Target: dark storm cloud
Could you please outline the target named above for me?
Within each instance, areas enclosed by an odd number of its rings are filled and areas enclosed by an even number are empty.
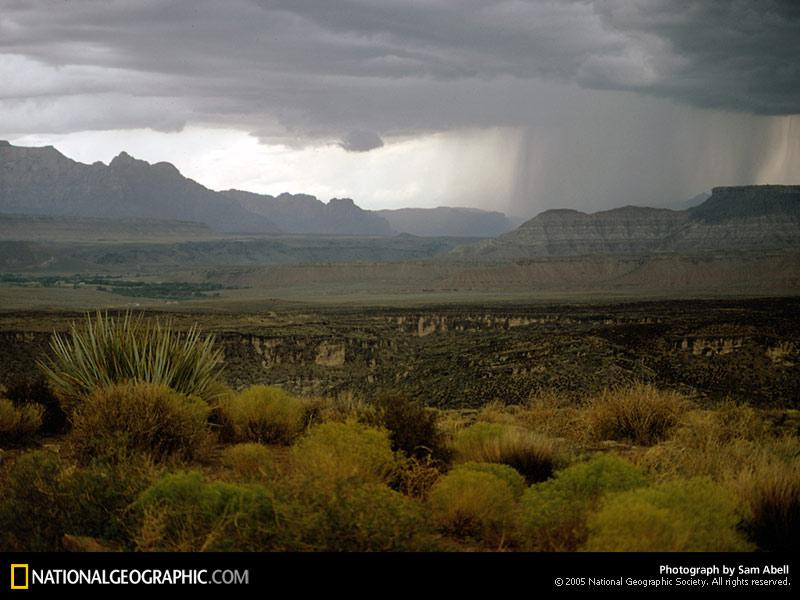
[[[374,132],[370,131],[357,130],[349,133],[343,138],[339,145],[349,152],[365,152],[382,147],[384,143],[380,136]]]
[[[766,114],[800,113],[800,3],[789,1],[630,0],[626,1],[420,0],[279,0],[178,1],[162,0],[97,1],[5,0],[0,11],[0,72],[6,83],[0,90],[3,111],[20,128],[29,117],[32,129],[56,131],[92,127],[91,118],[71,119],[65,106],[85,97],[99,128],[140,126],[150,105],[161,129],[180,128],[187,119],[243,127],[259,135],[337,140],[343,131],[373,131],[378,136],[457,127],[526,124],[540,116],[540,108],[549,106],[541,80],[588,88],[623,90],[675,100],[689,105]],[[97,102],[113,93],[119,102]]]

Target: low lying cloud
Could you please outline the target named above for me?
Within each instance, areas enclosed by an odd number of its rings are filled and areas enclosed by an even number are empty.
[[[355,130],[347,134],[338,145],[349,152],[367,152],[382,147],[384,143],[380,136],[376,133],[371,131]]]

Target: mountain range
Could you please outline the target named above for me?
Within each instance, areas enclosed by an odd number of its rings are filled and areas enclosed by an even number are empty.
[[[456,247],[450,255],[457,258],[501,260],[537,257],[600,254],[632,254],[761,251],[800,247],[800,186],[755,186],[719,187],[679,205],[687,208],[678,209],[631,206],[591,213],[568,209],[546,210],[513,230],[510,220],[502,213],[463,208],[414,208],[372,211],[362,209],[350,198],[334,198],[326,203],[311,195],[286,193],[274,196],[237,190],[213,191],[182,175],[171,163],[151,164],[122,152],[107,165],[99,162],[89,165],[71,160],[52,147],[19,147],[0,141],[0,237],[7,239],[36,239],[38,235],[13,237],[16,230],[35,231],[42,240],[66,227],[75,236],[104,229],[107,220],[110,239],[118,235],[133,237],[151,231],[150,237],[191,239],[222,234],[286,234],[385,237],[401,233],[423,237],[490,238]]]
[[[452,252],[461,257],[506,260],[533,257],[614,254],[688,253],[774,250],[800,247],[800,186],[763,185],[759,186],[715,187],[705,202],[684,210],[630,206],[592,213],[561,209],[544,211],[518,228],[495,239],[487,240],[457,248]]]
[[[170,163],[162,162],[151,164],[122,152],[107,165],[98,162],[88,165],[71,160],[52,147],[19,147],[0,140],[0,213],[57,217],[166,220],[200,223],[219,233],[272,234],[307,234],[385,236],[401,233],[423,236],[491,237],[512,229],[511,223],[502,213],[460,208],[412,209],[373,211],[361,209],[350,198],[333,198],[327,204],[307,194],[282,194],[277,197],[235,190],[221,192],[213,191],[184,176]]]

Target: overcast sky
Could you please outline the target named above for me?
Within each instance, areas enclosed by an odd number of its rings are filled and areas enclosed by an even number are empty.
[[[468,205],[530,216],[547,207],[570,207],[592,210],[627,204],[659,204],[680,201],[716,185],[800,182],[800,2],[763,0],[552,0],[0,0],[0,137],[22,145],[51,145],[82,162],[107,161],[122,150],[151,161],[168,160],[191,177],[214,189],[236,188],[268,193],[307,192],[323,198],[350,196],[364,207]]]

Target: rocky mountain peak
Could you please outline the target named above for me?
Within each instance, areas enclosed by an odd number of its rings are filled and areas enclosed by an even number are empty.
[[[329,208],[339,210],[362,210],[356,206],[354,201],[350,198],[333,198],[329,201],[328,206]]]

